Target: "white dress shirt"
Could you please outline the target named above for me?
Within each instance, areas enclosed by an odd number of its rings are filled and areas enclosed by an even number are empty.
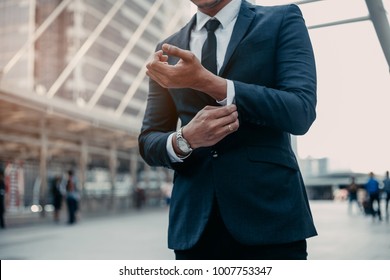
[[[217,68],[219,72],[223,64],[227,49],[240,8],[241,4],[241,0],[232,0],[212,18],[219,19],[220,25],[215,32],[215,34],[217,41]],[[196,16],[196,24],[191,32],[190,45],[190,49],[200,61],[201,59],[201,54],[203,45],[207,37],[207,32],[204,26],[211,17],[203,13],[198,10]],[[235,94],[233,81],[227,80],[227,98],[217,102],[222,105],[232,104]],[[174,151],[172,143],[172,138],[174,134],[173,132],[168,138],[166,147],[170,158],[172,162],[182,162],[182,159],[179,158]]]

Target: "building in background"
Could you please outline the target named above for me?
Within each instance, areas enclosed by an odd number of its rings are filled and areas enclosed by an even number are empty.
[[[300,159],[299,162],[302,173],[304,177],[313,177],[326,175],[328,172],[328,158],[317,158],[309,157],[304,159]]]
[[[153,53],[158,42],[181,27],[189,18],[189,1],[173,0],[168,1],[158,0],[0,0],[0,100],[0,163],[7,164],[21,163],[25,171],[24,201],[27,206],[38,199],[46,204],[50,178],[74,168],[83,188],[93,171],[106,169],[113,194],[119,193],[114,190],[119,178],[129,174],[133,184],[137,182],[136,176],[145,166],[138,157],[137,138],[144,112],[148,88],[148,79],[145,73],[145,64]]]
[[[2,80],[18,87],[31,90],[38,95],[45,96],[49,99],[55,98],[75,105],[81,110],[97,108],[107,111],[115,112],[116,116],[140,120],[142,116],[147,93],[147,80],[143,72],[145,62],[154,51],[157,42],[180,26],[186,18],[182,8],[184,1],[174,0],[166,1],[144,0],[37,0],[0,0],[0,32],[2,39],[0,43],[0,69],[3,69]],[[16,52],[25,47],[19,57],[9,65],[7,65],[14,57]]]

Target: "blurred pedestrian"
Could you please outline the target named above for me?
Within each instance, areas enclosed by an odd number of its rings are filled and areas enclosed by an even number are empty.
[[[68,176],[66,184],[66,199],[68,211],[68,224],[74,224],[76,221],[76,214],[79,208],[79,199],[80,199],[77,187],[77,183],[76,179],[72,170],[68,170]]]
[[[383,185],[383,190],[386,194],[386,220],[389,220],[389,214],[388,209],[390,198],[390,184],[389,171],[386,171],[385,180],[384,178]]]
[[[58,176],[55,176],[52,182],[51,189],[52,196],[53,200],[54,212],[54,221],[57,222],[59,221],[59,217],[61,208],[62,208],[63,196],[63,192],[61,189],[61,177],[57,175]]]
[[[4,229],[5,227],[4,212],[5,214],[5,189],[4,174],[2,170],[0,170],[0,228]]]
[[[169,207],[171,198],[172,191],[172,187],[173,187],[171,182],[165,181],[164,181],[161,186],[161,191],[164,197],[165,204],[168,208]]]
[[[136,209],[140,210],[145,202],[146,199],[145,194],[145,190],[137,186],[134,191],[134,197],[135,205]]]
[[[369,175],[369,179],[365,186],[366,189],[369,197],[369,207],[370,207],[373,219],[377,216],[380,221],[382,220],[381,214],[380,203],[380,192],[379,183],[375,178],[374,172],[370,172]],[[374,204],[376,201],[376,206],[374,209]]]
[[[348,208],[348,212],[351,213],[353,212],[353,208],[352,210],[353,204],[356,204],[359,211],[360,213],[361,207],[358,200],[358,191],[359,187],[356,183],[355,181],[355,177],[351,177],[351,181],[347,188],[348,194],[348,202],[349,200]]]

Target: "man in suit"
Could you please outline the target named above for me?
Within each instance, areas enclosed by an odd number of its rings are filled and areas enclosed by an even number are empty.
[[[313,51],[306,27],[299,8],[294,5],[269,7],[255,6],[242,0],[191,0],[198,8],[197,14],[182,29],[159,44],[153,58],[147,66],[147,74],[151,78],[147,106],[139,140],[140,154],[149,165],[167,167],[175,171],[169,219],[168,247],[175,250],[176,259],[307,259],[306,238],[317,235],[301,175],[290,142],[290,134],[301,135],[307,132],[315,118],[316,94],[316,75]],[[206,22],[218,20],[215,30]],[[209,56],[214,56],[214,66],[210,66]]]

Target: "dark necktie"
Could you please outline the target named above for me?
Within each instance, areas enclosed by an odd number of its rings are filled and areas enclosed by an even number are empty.
[[[211,72],[215,74],[217,74],[217,52],[216,54],[217,43],[215,33],[214,33],[220,24],[220,22],[216,19],[210,19],[205,25],[205,27],[207,31],[207,38],[202,48],[202,65]]]

